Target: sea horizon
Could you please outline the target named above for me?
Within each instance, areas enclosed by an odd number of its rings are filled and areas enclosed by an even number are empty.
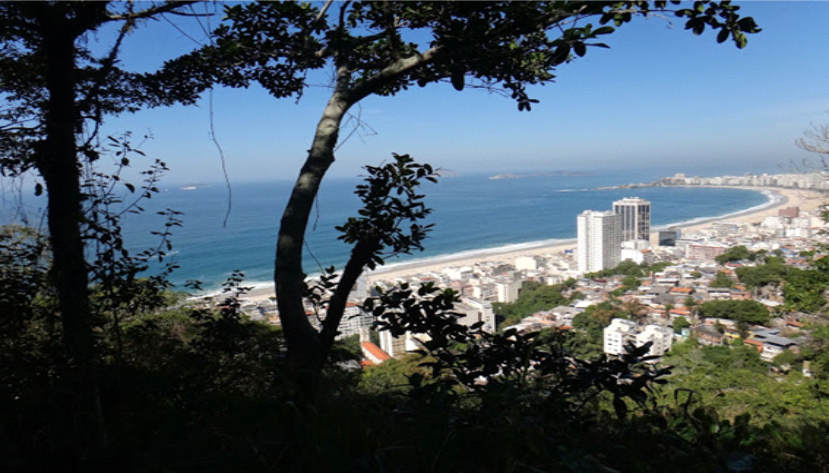
[[[565,243],[576,238],[576,215],[584,210],[608,210],[614,200],[626,197],[640,197],[652,201],[652,228],[694,224],[770,205],[773,197],[759,189],[658,187],[630,189],[595,189],[600,187],[653,181],[670,174],[650,169],[616,173],[594,173],[587,175],[544,175],[515,179],[489,179],[494,173],[464,175],[442,178],[439,184],[424,184],[425,204],[435,210],[426,223],[435,223],[434,232],[424,241],[425,251],[389,259],[384,270],[410,264],[502,253]],[[165,260],[180,266],[169,278],[177,290],[186,290],[184,283],[189,280],[200,280],[204,291],[213,292],[237,269],[245,274],[245,286],[260,287],[272,285],[276,238],[279,220],[292,184],[288,181],[234,183],[231,213],[224,226],[228,203],[225,186],[162,186],[163,191],[144,203],[146,213],[128,217],[123,224],[125,241],[132,252],[156,245],[157,239],[150,234],[163,228],[163,220],[155,212],[169,208],[182,212],[183,227],[173,229],[173,249]],[[309,225],[304,259],[306,272],[311,276],[330,266],[342,269],[351,248],[338,240],[335,228],[357,212],[359,201],[352,191],[359,180],[340,178],[324,182]]]

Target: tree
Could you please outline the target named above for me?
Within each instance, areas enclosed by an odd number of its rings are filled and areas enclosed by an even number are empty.
[[[522,319],[531,315],[539,311],[552,309],[557,306],[569,304],[570,300],[563,293],[568,289],[562,284],[558,284],[547,286],[538,285],[533,283],[522,290],[518,298],[515,302],[509,304],[505,303],[494,306],[497,314],[505,318],[504,325],[511,325],[517,323]]]
[[[699,304],[695,299],[693,296],[689,295],[684,299],[683,304],[691,313],[692,316],[695,316],[696,312],[696,308],[700,305]]]
[[[682,316],[678,316],[673,322],[673,326],[675,333],[680,334],[684,328],[690,327],[690,324],[686,318]]]
[[[709,284],[709,287],[724,288],[731,288],[734,283],[733,279],[724,272],[719,270],[716,275]]]
[[[770,317],[768,309],[762,303],[752,300],[717,300],[704,302],[699,308],[699,313],[703,316],[709,318],[718,318],[729,319],[750,324],[762,325],[768,322]]]
[[[747,260],[754,261],[756,254],[750,251],[743,245],[737,245],[739,246],[732,247],[728,249],[722,254],[715,257],[715,260],[718,264],[723,265],[729,262],[735,262],[743,260]]]
[[[829,276],[824,272],[816,270],[802,270],[795,268],[790,268],[786,277],[786,281],[783,287],[783,293],[786,307],[790,309],[814,314],[819,312],[825,307],[827,300],[825,295],[827,287],[829,287]]]
[[[796,141],[797,146],[806,151],[820,155],[825,155],[829,154],[829,146],[826,145],[829,143],[829,125],[821,125],[813,124],[811,129],[804,132],[804,136]]]
[[[746,346],[729,347],[723,346],[706,346],[702,348],[705,360],[714,364],[720,370],[725,370],[739,368],[743,368],[759,372],[762,372],[766,367],[760,358],[758,352],[754,347]]]
[[[342,315],[329,307],[327,324],[317,332],[306,319],[303,304],[304,272],[302,254],[305,233],[311,210],[322,180],[333,163],[342,121],[351,108],[370,95],[392,96],[416,85],[421,87],[438,82],[450,82],[457,91],[467,87],[491,89],[510,96],[521,110],[529,110],[536,101],[527,94],[528,86],[553,82],[555,68],[587,53],[588,46],[607,47],[594,41],[615,31],[613,26],[598,27],[586,22],[590,18],[619,27],[637,17],[659,12],[686,19],[685,27],[700,35],[707,27],[717,31],[719,43],[731,38],[740,49],[746,45],[746,34],[759,31],[752,18],[740,18],[737,7],[727,2],[699,2],[692,8],[671,8],[665,0],[656,2],[629,1],[623,2],[382,2],[327,2],[320,8],[305,4],[267,2],[227,6],[227,22],[216,31],[216,44],[169,64],[166,75],[182,84],[215,80],[230,86],[245,87],[251,82],[258,82],[276,97],[301,96],[308,70],[331,66],[335,72],[331,95],[315,131],[312,143],[280,222],[274,277],[278,304],[288,346],[291,369],[307,391],[311,394]],[[373,257],[356,250],[346,267],[360,271]],[[349,286],[336,289],[331,299],[344,299]],[[412,33],[430,38],[421,44],[411,40]],[[354,248],[371,246],[367,242],[357,241]]]
[[[47,191],[47,222],[51,254],[50,283],[55,288],[64,343],[74,375],[69,377],[72,391],[79,393],[89,418],[101,419],[96,377],[92,365],[95,354],[95,342],[92,331],[86,242],[82,226],[85,221],[84,206],[87,196],[82,189],[82,170],[84,164],[94,163],[101,155],[96,147],[97,131],[105,115],[137,110],[141,105],[158,105],[189,97],[172,98],[174,92],[152,87],[143,74],[129,74],[117,66],[119,51],[124,38],[141,20],[177,11],[193,2],[179,2],[150,5],[138,11],[133,3],[85,2],[7,2],[0,4],[0,90],[7,105],[0,111],[0,167],[4,176],[15,176],[34,169],[44,181],[36,185],[36,193]],[[89,36],[108,24],[119,25],[117,38],[107,53],[98,58],[88,50]],[[99,444],[106,440],[100,426],[95,436]]]
[[[626,318],[639,322],[646,318],[648,314],[648,308],[637,300],[636,299],[632,299],[623,302],[619,305],[618,309],[623,313]]]
[[[751,288],[756,289],[768,286],[781,284],[786,277],[791,268],[781,263],[778,258],[770,257],[765,264],[754,266],[747,266],[736,268],[736,273],[740,282]]]
[[[638,288],[641,284],[638,277],[634,275],[630,274],[622,278],[622,285],[626,288],[630,289],[634,289]]]

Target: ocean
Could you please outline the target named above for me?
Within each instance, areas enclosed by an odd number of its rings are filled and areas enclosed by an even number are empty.
[[[434,229],[425,243],[425,251],[392,259],[387,263],[398,264],[417,258],[432,258],[485,249],[516,248],[541,242],[551,243],[576,237],[576,215],[585,210],[610,210],[613,201],[626,197],[640,197],[652,201],[652,228],[730,214],[766,203],[770,197],[758,191],[726,188],[650,188],[594,190],[599,187],[655,180],[659,176],[635,180],[633,175],[608,174],[554,175],[491,180],[490,175],[466,175],[442,178],[438,184],[425,183],[423,189],[426,205],[434,209],[427,223],[434,223]],[[180,267],[172,276],[171,281],[179,286],[188,280],[200,280],[206,290],[215,289],[235,270],[243,271],[248,285],[268,283],[272,278],[278,222],[285,205],[292,183],[284,182],[232,184],[232,199],[228,200],[227,190],[223,184],[191,189],[170,187],[146,203],[147,212],[125,222],[125,238],[129,246],[138,250],[158,243],[149,232],[160,229],[164,221],[154,212],[168,207],[182,212],[183,227],[175,229],[172,238],[174,249],[170,256]],[[338,239],[334,228],[356,213],[360,203],[353,191],[358,179],[329,179],[324,182],[309,227],[304,261],[307,274],[319,273],[322,267],[343,267],[351,249]],[[229,217],[223,225],[229,201],[231,205]]]
[[[758,191],[726,188],[651,188],[595,190],[600,187],[652,181],[670,174],[656,170],[634,170],[622,172],[614,171],[552,175],[539,175],[513,179],[489,179],[493,174],[471,174],[441,178],[438,184],[424,182],[425,204],[435,210],[426,223],[434,223],[434,230],[424,243],[425,251],[388,260],[389,265],[411,262],[415,258],[434,258],[482,250],[513,249],[545,243],[549,244],[576,238],[576,215],[585,210],[610,210],[613,201],[626,197],[641,197],[651,201],[653,228],[730,214],[767,203],[770,197]],[[268,183],[232,183],[232,196],[230,200],[224,183],[192,188],[161,184],[161,193],[142,203],[147,211],[140,215],[127,215],[123,225],[125,242],[132,252],[157,246],[159,239],[150,232],[163,230],[164,219],[155,213],[167,208],[182,212],[183,227],[173,229],[173,249],[168,258],[180,266],[169,279],[182,291],[187,280],[201,280],[204,290],[215,290],[235,270],[243,271],[248,285],[268,284],[272,279],[278,224],[293,182],[280,181]],[[305,263],[306,273],[318,273],[324,267],[335,266],[341,269],[348,257],[350,248],[339,240],[334,228],[356,213],[360,203],[353,191],[359,179],[325,179],[308,230]],[[30,221],[36,221],[42,199],[26,199]],[[232,208],[225,225],[228,202]]]

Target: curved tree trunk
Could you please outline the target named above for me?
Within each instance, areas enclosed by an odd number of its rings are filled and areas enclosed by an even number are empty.
[[[338,86],[328,103],[317,127],[312,147],[298,177],[282,217],[278,237],[274,275],[277,301],[288,352],[288,366],[290,375],[310,400],[316,395],[319,374],[328,353],[318,334],[306,316],[303,300],[305,275],[303,271],[302,254],[307,223],[323,177],[334,160],[334,151],[343,117],[352,104],[343,87]],[[341,77],[340,83],[345,84],[348,78]]]

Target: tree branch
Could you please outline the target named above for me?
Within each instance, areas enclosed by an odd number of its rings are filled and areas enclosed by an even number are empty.
[[[333,295],[330,299],[325,320],[322,325],[320,336],[323,349],[327,350],[333,342],[338,332],[338,328],[342,319],[349,295],[365,267],[379,247],[379,242],[377,238],[372,238],[359,241],[354,248]]]
[[[327,0],[326,2],[319,12],[317,16],[310,25],[310,28],[312,28],[317,25],[316,24],[320,22],[333,2],[333,0]]]
[[[112,14],[108,15],[108,21],[120,21],[122,20],[133,21],[138,19],[149,18],[159,14],[170,13],[182,16],[210,16],[210,14],[192,14],[183,12],[175,11],[177,8],[197,3],[201,0],[189,0],[187,1],[171,1],[159,6],[155,6],[147,9],[136,12],[131,12],[123,14]]]
[[[442,51],[442,47],[437,46],[431,48],[423,53],[400,59],[393,62],[373,76],[358,84],[352,88],[349,95],[353,104],[378,90],[381,86],[395,78],[411,70],[430,62]]]

